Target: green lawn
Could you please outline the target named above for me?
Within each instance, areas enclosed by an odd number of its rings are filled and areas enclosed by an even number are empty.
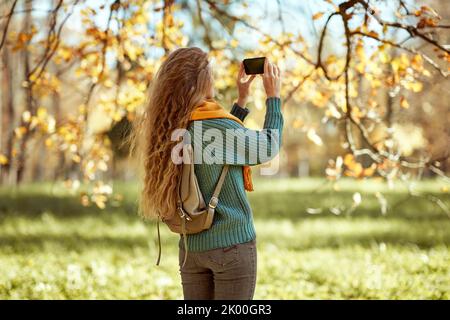
[[[258,280],[255,299],[418,299],[450,299],[450,218],[441,207],[450,207],[450,193],[442,191],[445,182],[427,181],[418,183],[415,190],[422,196],[409,197],[405,186],[399,182],[390,189],[382,182],[341,181],[337,191],[317,179],[295,180],[260,180],[255,183],[256,191],[250,194],[256,224],[258,251]],[[181,299],[182,295],[177,262],[177,236],[162,228],[163,249],[161,266],[155,266],[156,252],[156,229],[152,223],[144,223],[135,214],[136,184],[116,183],[116,190],[124,195],[124,202],[118,207],[109,206],[104,211],[91,207],[82,207],[77,199],[59,186],[39,183],[25,186],[15,192],[0,187],[0,299],[56,298],[61,299],[113,299]],[[390,204],[385,215],[381,214],[377,192],[381,192]],[[352,204],[352,196],[355,191],[361,192],[362,204],[352,211],[347,210]],[[308,214],[306,208],[326,208],[320,214]],[[342,213],[338,215],[329,212],[328,207],[339,208]],[[442,203],[430,201],[434,197],[441,199]]]

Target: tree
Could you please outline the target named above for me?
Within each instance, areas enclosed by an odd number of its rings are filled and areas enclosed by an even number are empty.
[[[345,175],[359,179],[376,176],[391,180],[401,178],[406,180],[428,172],[447,180],[448,147],[431,147],[433,142],[423,138],[426,142],[408,147],[400,140],[403,133],[421,129],[416,125],[407,127],[397,122],[396,114],[407,115],[415,104],[413,96],[422,91],[429,81],[447,83],[449,50],[442,40],[449,26],[441,23],[442,19],[430,6],[406,0],[386,1],[355,0],[341,1],[322,0],[318,12],[312,12],[308,20],[314,28],[322,22],[322,29],[317,32],[317,41],[307,41],[307,35],[286,30],[283,12],[296,10],[292,1],[276,1],[275,17],[282,31],[276,35],[261,26],[262,18],[244,14],[256,3],[251,1],[181,1],[119,0],[82,3],[76,0],[58,0],[51,4],[45,18],[39,21],[32,1],[14,0],[2,6],[0,48],[3,60],[2,127],[2,149],[0,160],[3,180],[14,163],[17,183],[21,181],[26,169],[25,162],[28,141],[39,137],[45,139],[46,154],[54,158],[52,166],[60,168],[64,162],[70,167],[67,185],[77,189],[81,181],[92,183],[92,189],[81,197],[84,204],[94,203],[103,208],[112,190],[106,181],[116,149],[110,138],[118,124],[133,120],[145,102],[146,91],[159,64],[170,51],[179,46],[198,45],[207,47],[216,65],[218,96],[231,103],[239,56],[267,55],[284,68],[283,100],[288,126],[294,130],[286,135],[290,153],[296,152],[303,136],[317,146],[310,151],[331,159],[326,170],[327,177],[333,182]],[[20,90],[25,102],[22,109],[12,108],[13,102],[9,92],[15,89],[7,66],[11,56],[21,53],[23,62],[23,76],[13,75],[25,85]],[[83,33],[64,37],[66,23],[75,17],[81,18]],[[256,48],[240,41],[239,32],[252,32],[258,42]],[[311,121],[303,121],[300,105],[309,106]],[[8,128],[12,123],[16,124],[15,134],[9,144]],[[186,31],[184,21],[191,21],[195,32]],[[70,108],[62,107],[61,100],[68,100],[70,91]],[[448,131],[433,134],[442,136],[448,145]],[[341,30],[343,45],[331,37],[338,35]],[[436,108],[448,113],[448,106],[441,103]],[[256,86],[255,97],[263,97],[262,89]],[[255,99],[255,107],[261,107],[259,100]],[[18,28],[18,21],[22,21],[23,28]],[[188,19],[182,19],[179,13],[183,13]],[[423,133],[414,133],[422,138]]]

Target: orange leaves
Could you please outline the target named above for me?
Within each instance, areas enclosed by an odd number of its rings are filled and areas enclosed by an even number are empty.
[[[315,13],[312,17],[313,20],[317,20],[321,18],[324,14],[324,12],[317,12],[319,13]]]
[[[441,17],[437,14],[435,10],[428,6],[424,5],[420,7],[420,9],[415,11],[414,14],[415,16],[420,18],[416,26],[419,30],[420,29],[428,27],[434,27],[438,25],[439,20],[441,20]]]
[[[346,154],[344,158],[344,162],[343,162],[346,168],[344,174],[347,176],[357,178],[372,177],[375,173],[377,168],[377,164],[376,163],[372,163],[370,167],[366,168],[363,167],[361,163],[357,162],[353,154]]]
[[[405,97],[403,96],[401,96],[400,101],[400,106],[405,109],[408,109],[410,105],[409,104]]]
[[[361,163],[356,161],[354,155],[349,153],[344,156],[344,159],[340,156],[337,157],[336,160],[329,160],[327,168],[325,172],[328,179],[333,180],[337,180],[343,175],[360,179],[368,177],[372,177],[375,173],[377,168],[377,163],[372,163],[368,168],[364,168]],[[354,202],[358,202],[358,198],[356,198]]]
[[[417,9],[414,13],[415,16],[418,17],[426,15],[433,17],[437,19],[441,19],[441,18],[437,13],[435,10],[428,6],[424,5],[422,5],[418,11]]]
[[[101,30],[96,27],[89,27],[91,28],[87,28],[85,32],[86,34],[94,38],[99,41],[104,41],[105,37],[105,33]]]
[[[370,37],[379,38],[379,36],[377,32],[373,31],[370,31],[366,34],[369,35]]]
[[[13,48],[12,49],[13,51],[17,51],[22,49],[26,49],[27,46],[37,32],[36,26],[32,26],[31,29],[30,33],[21,32],[17,33],[16,39],[15,39]]]
[[[429,18],[421,18],[417,24],[417,28],[420,29],[427,27],[433,27],[437,26],[437,22],[439,22],[435,20],[437,19]]]
[[[423,71],[423,59],[421,55],[417,54],[416,55],[415,54],[411,60],[411,65],[415,70],[420,72]]]
[[[20,32],[17,37],[15,45],[13,48],[14,52],[15,51],[25,48],[26,44],[31,40],[32,36],[32,35],[21,32]]]

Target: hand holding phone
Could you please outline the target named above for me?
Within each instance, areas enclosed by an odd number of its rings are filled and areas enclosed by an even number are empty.
[[[264,73],[262,76],[263,80],[263,84],[268,98],[272,97],[276,97],[280,98],[281,84],[281,74],[278,66],[270,62],[266,58],[264,65]]]
[[[249,87],[256,75],[252,75],[249,77],[246,75],[244,64],[245,63],[241,62],[239,71],[236,83],[237,84],[238,92],[238,99],[237,104],[242,107],[244,107],[247,101],[249,94]]]
[[[281,83],[281,74],[278,66],[268,61],[267,57],[258,57],[254,58],[244,59],[240,67],[237,84],[239,93],[238,103],[241,107],[246,103],[249,92],[249,87],[251,82],[257,74],[261,74],[263,79],[263,84],[268,98],[273,97],[280,97]],[[244,75],[244,70],[246,75],[251,75],[250,79],[246,82],[242,82]]]

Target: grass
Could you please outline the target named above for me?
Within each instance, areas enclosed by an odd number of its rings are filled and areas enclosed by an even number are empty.
[[[450,219],[441,208],[450,207],[450,194],[441,190],[445,183],[433,180],[417,183],[416,189],[422,196],[409,197],[405,186],[398,182],[391,190],[383,183],[375,181],[366,182],[344,181],[339,183],[338,191],[316,179],[285,179],[281,180],[260,180],[255,183],[257,190],[249,195],[254,213],[258,250],[258,280],[255,299],[450,299]],[[115,187],[124,197],[123,203],[118,207],[109,206],[103,211],[93,207],[81,207],[77,197],[64,190],[61,186],[43,183],[26,185],[15,191],[0,187],[0,299],[182,299],[182,294],[178,270],[177,236],[164,228],[162,233],[163,245],[162,261],[159,267],[155,266],[156,252],[156,230],[154,224],[141,221],[135,214],[136,185],[132,183],[117,183]],[[381,192],[390,204],[385,215],[381,215],[377,192]],[[358,191],[362,196],[363,202],[352,211],[348,210],[352,205],[352,195]],[[320,214],[307,214],[307,208],[326,208]],[[342,212],[339,216],[329,212],[328,207],[340,207]],[[431,200],[434,196],[442,200],[441,206]]]

